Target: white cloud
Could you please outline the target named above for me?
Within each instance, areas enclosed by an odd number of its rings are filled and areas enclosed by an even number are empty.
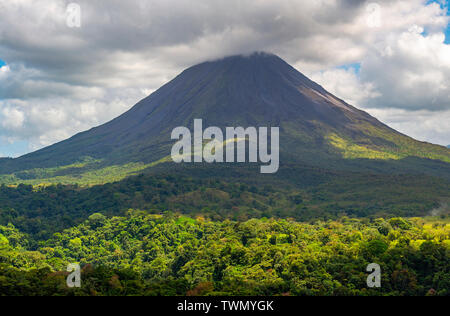
[[[1,124],[4,128],[12,130],[16,130],[20,129],[23,125],[25,120],[25,116],[23,112],[15,108],[7,107],[6,107],[1,110],[0,116],[1,114]]]
[[[358,76],[356,67],[351,67],[347,69],[333,69],[324,71],[308,73],[310,79],[324,86],[330,92],[343,99],[349,104],[358,105],[364,104],[369,99],[380,97],[381,95],[375,88],[373,83],[369,82],[362,82]]]
[[[450,118],[450,110],[438,111],[440,112],[423,110],[413,111],[409,111],[401,109],[368,109],[369,113],[377,117],[383,121],[388,122],[391,127],[409,136],[422,141],[438,143],[444,145],[449,145],[450,126],[449,122]]]
[[[116,99],[99,99],[85,100],[79,99],[76,104],[72,100],[60,97],[52,98],[28,100],[24,101],[15,99],[15,100],[0,101],[0,117],[3,129],[2,136],[12,138],[16,141],[21,139],[29,141],[32,149],[37,149],[67,138],[76,133],[104,123],[121,114],[128,109],[130,104],[135,104],[142,96],[138,90],[127,90],[127,96],[118,95]]]
[[[0,76],[6,76],[8,72],[9,74],[10,70],[10,69],[8,65],[3,65],[5,66],[0,67]]]
[[[383,44],[383,49],[379,51],[373,51],[369,53],[362,63],[361,74],[362,81],[375,83],[377,88],[381,93],[381,98],[368,99],[368,105],[375,107],[390,107],[417,110],[421,109],[434,110],[441,110],[450,109],[450,45],[444,44],[445,38],[444,33],[437,33],[426,35],[418,34],[413,28],[412,32],[404,32],[394,37],[388,37]]]

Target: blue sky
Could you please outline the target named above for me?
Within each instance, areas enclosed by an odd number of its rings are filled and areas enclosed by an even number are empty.
[[[428,4],[432,3],[436,3],[440,4],[441,8],[444,8],[446,5],[447,7],[447,15],[450,16],[450,7],[448,1],[449,0],[430,0],[426,3]],[[445,34],[446,34],[446,39],[445,43],[448,44],[450,44],[450,23],[447,27]],[[447,1],[447,5],[446,3]]]
[[[353,69],[355,70],[356,74],[359,74],[361,67],[361,63],[352,63],[354,64],[349,64],[338,67],[338,69],[342,69],[346,70]]]
[[[10,143],[4,140],[0,139],[0,157],[16,157],[24,154],[28,152],[29,152],[29,142],[24,140],[19,141],[15,141],[12,143]],[[0,68],[6,65],[6,62],[0,59]]]
[[[448,44],[450,44],[450,23],[447,27],[446,32],[446,39],[445,43]],[[447,16],[448,15],[450,15],[450,8],[448,8]]]
[[[15,141],[11,143],[5,140],[0,139],[0,157],[17,157],[29,152],[30,150],[29,146],[29,142],[25,140]],[[4,61],[0,59],[0,68],[6,65],[8,64]]]
[[[5,156],[16,157],[24,154],[25,153],[29,152],[29,142],[27,141],[16,141],[13,143],[11,143],[0,141],[0,157]]]

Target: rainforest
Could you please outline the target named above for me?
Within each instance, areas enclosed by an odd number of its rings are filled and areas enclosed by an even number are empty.
[[[229,220],[218,222],[199,217],[193,218],[167,212],[161,215],[149,215],[143,211],[130,210],[123,216],[107,217],[99,213],[90,215],[88,219],[45,240],[33,240],[13,225],[0,226],[0,292],[5,295],[176,295],[185,296],[212,295],[243,296],[338,295],[343,296],[364,295],[450,295],[449,253],[450,249],[450,221],[448,217],[374,219],[362,220],[345,217],[336,220],[302,223],[289,219],[255,219],[239,222]],[[382,288],[371,289],[366,286],[366,267],[374,261],[381,266]],[[67,288],[65,267],[72,262],[79,262],[82,267],[80,288]]]
[[[89,295],[242,296],[393,295],[450,296],[450,220],[448,204],[429,205],[434,211],[427,214],[412,205],[402,210],[387,207],[372,211],[366,206],[336,213],[339,197],[329,206],[315,196],[314,190],[277,189],[267,184],[264,188],[242,184],[168,176],[149,176],[141,175],[116,183],[88,188],[60,185],[41,187],[22,185],[15,187],[0,186],[1,215],[0,221],[0,292],[4,295]],[[73,262],[81,265],[81,288],[68,288],[66,267]],[[374,262],[381,266],[381,288],[368,288],[366,266]],[[401,206],[396,199],[390,202]],[[407,217],[398,217],[399,212]]]

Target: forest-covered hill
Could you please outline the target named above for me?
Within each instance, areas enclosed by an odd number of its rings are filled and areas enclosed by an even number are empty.
[[[0,294],[5,295],[377,295],[450,295],[450,219],[405,219],[399,218],[368,220],[342,218],[338,221],[318,221],[313,224],[300,223],[290,220],[254,219],[244,222],[212,222],[200,217],[196,219],[171,215],[148,215],[139,211],[129,211],[127,216],[108,218],[100,214],[94,214],[81,224],[41,242],[30,252],[30,240],[12,225],[0,226]],[[82,266],[81,288],[70,289],[66,285],[66,264],[77,262]],[[366,268],[371,262],[381,265],[382,288],[369,289],[366,283],[367,275]]]

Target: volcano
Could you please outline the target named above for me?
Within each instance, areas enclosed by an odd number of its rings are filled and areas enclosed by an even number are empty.
[[[248,56],[234,56],[203,63],[189,68],[155,92],[138,103],[124,114],[105,124],[78,134],[67,140],[15,159],[0,160],[0,178],[3,183],[18,182],[73,174],[77,175],[114,166],[143,165],[147,171],[165,165],[165,171],[170,170],[172,162],[167,158],[174,142],[171,138],[171,132],[175,127],[186,126],[192,130],[194,119],[202,119],[205,126],[216,126],[222,128],[230,126],[280,127],[280,166],[294,178],[296,168],[319,168],[332,171],[409,174],[422,174],[450,179],[450,150],[444,147],[417,141],[396,131],[364,112],[333,95],[275,55],[264,53],[255,53]]]

